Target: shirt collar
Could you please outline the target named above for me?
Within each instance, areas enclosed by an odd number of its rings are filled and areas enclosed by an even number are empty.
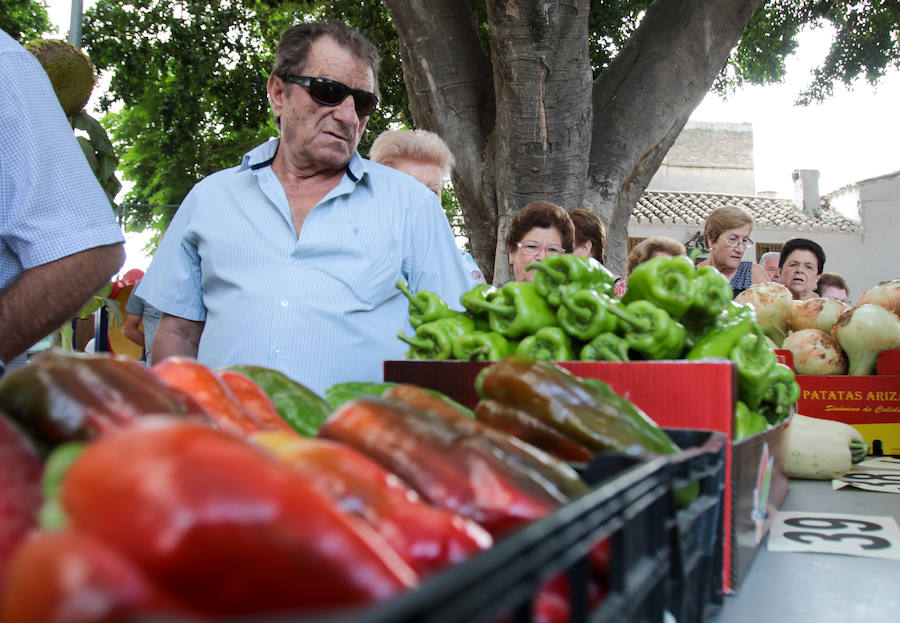
[[[265,167],[270,165],[276,154],[280,139],[276,137],[256,147],[245,154],[240,165],[239,170],[243,170],[250,169],[254,170]],[[365,177],[369,171],[368,162],[360,156],[358,152],[354,152],[347,166],[347,176],[356,184]]]

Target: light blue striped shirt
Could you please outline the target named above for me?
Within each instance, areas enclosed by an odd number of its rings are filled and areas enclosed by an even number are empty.
[[[337,382],[383,380],[383,360],[402,358],[408,347],[395,337],[399,330],[410,332],[407,300],[394,286],[399,278],[407,281],[413,291],[432,290],[460,310],[459,297],[468,287],[468,276],[444,213],[434,193],[405,174],[354,155],[342,180],[309,212],[297,237],[286,195],[270,164],[279,143],[276,138],[250,151],[239,166],[214,173],[197,184],[184,199],[137,291],[143,299],[170,315],[206,322],[199,346],[198,360],[212,367],[243,363],[278,369],[318,393]]]
[[[0,92],[0,291],[9,287],[23,271],[87,249],[122,242],[124,238],[108,199],[93,174],[59,104],[48,77],[34,56],[4,32],[0,30],[0,74],[2,81]]]

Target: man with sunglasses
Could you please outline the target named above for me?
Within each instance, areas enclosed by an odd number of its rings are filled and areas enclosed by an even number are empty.
[[[432,290],[456,308],[468,282],[449,226],[437,197],[407,174],[363,160],[355,150],[377,101],[378,52],[359,32],[336,21],[295,25],[282,35],[266,90],[281,136],[251,150],[239,166],[210,175],[193,188],[178,211],[137,291],[141,297],[164,312],[154,345],[154,360],[174,355],[192,356],[212,367],[246,362],[279,370],[319,393],[337,381],[381,381],[383,360],[403,358],[405,347],[395,335],[408,329],[408,301],[394,286],[398,278],[407,281],[413,291]]]

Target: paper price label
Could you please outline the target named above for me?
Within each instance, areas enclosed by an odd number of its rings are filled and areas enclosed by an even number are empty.
[[[769,535],[768,551],[829,553],[900,560],[900,529],[893,517],[791,511],[777,513]]]
[[[845,474],[833,482],[832,490],[836,490],[844,486],[849,485],[863,490],[884,492],[891,493],[900,493],[900,472],[853,471]]]

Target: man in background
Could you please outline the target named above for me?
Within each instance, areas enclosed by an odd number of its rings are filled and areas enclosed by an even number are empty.
[[[849,298],[849,289],[845,279],[840,275],[836,273],[822,273],[818,281],[818,286],[817,290],[819,295],[824,298],[828,298],[840,301],[851,306],[852,302]]]
[[[162,312],[145,301],[133,290],[125,306],[125,317],[123,329],[124,335],[129,339],[144,348],[144,357],[148,366],[152,366],[152,348],[158,324],[162,316]]]
[[[775,251],[770,251],[763,254],[759,259],[758,263],[766,273],[771,281],[780,283],[779,261],[780,253]]]
[[[382,381],[384,360],[402,358],[407,348],[396,336],[409,328],[408,301],[394,284],[405,279],[412,291],[431,290],[455,307],[469,284],[444,212],[434,194],[409,176],[362,159],[355,149],[378,100],[378,52],[358,31],[338,22],[296,24],[282,34],[266,90],[281,135],[249,151],[238,166],[211,174],[193,187],[177,212],[137,290],[139,296],[163,312],[153,347],[153,359],[158,362],[171,355],[191,356],[212,367],[247,363],[276,369],[319,393],[338,381]]]
[[[24,363],[27,349],[63,325],[118,271],[124,261],[123,236],[106,195],[90,168],[61,107],[48,77],[35,56],[0,29],[0,75],[4,76],[0,99],[0,264],[0,375],[7,366],[15,367]]]
[[[399,170],[413,177],[426,186],[440,198],[443,187],[450,174],[450,170],[454,161],[452,153],[444,141],[436,134],[426,130],[388,130],[380,134],[372,144],[369,154],[370,160]],[[486,282],[483,274],[471,254],[460,248],[460,253],[467,270],[471,275],[470,286]]]

